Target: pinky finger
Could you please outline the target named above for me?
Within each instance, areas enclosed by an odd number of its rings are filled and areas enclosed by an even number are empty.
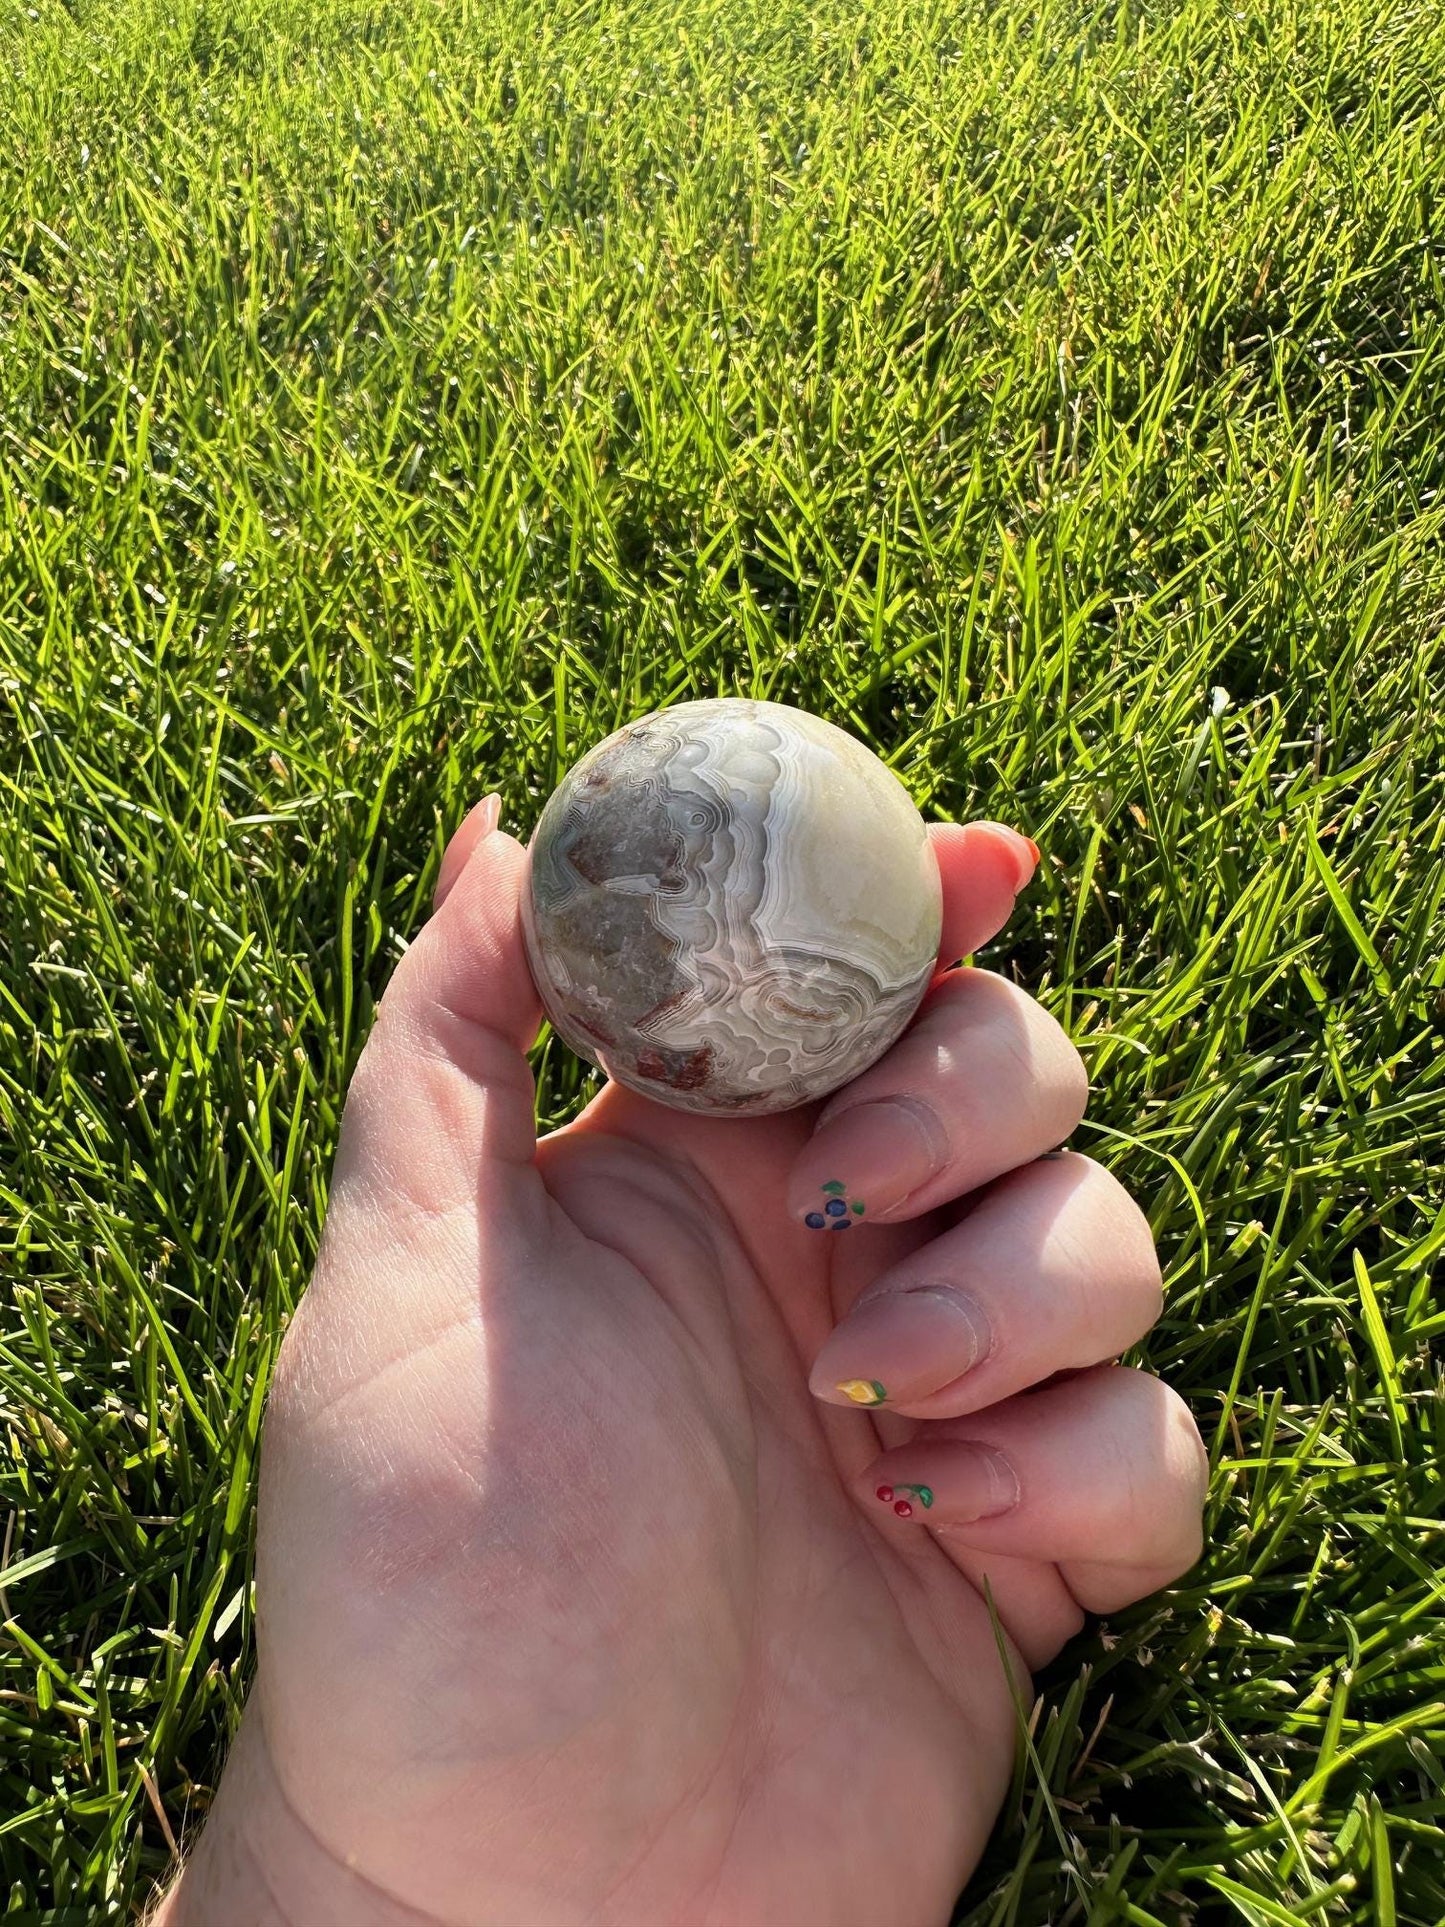
[[[1201,1514],[1208,1481],[1208,1461],[1197,1427],[1184,1402],[1157,1378],[1124,1367],[1098,1367],[959,1419],[921,1424],[912,1439],[877,1459],[858,1482],[859,1495],[884,1527],[901,1531],[927,1527],[956,1547],[1055,1564],[1079,1605],[1092,1612],[1112,1612],[1176,1579],[1196,1563],[1202,1548]]]

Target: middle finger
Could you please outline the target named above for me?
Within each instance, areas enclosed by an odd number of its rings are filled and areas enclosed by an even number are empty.
[[[1159,1262],[1145,1215],[1115,1178],[1091,1159],[1073,1154],[1026,1165],[992,1186],[962,1221],[907,1256],[870,1284],[821,1347],[809,1378],[813,1395],[830,1403],[878,1405],[911,1418],[934,1419],[979,1411],[1056,1375],[1109,1360],[1143,1337],[1160,1314],[1162,1292]]]

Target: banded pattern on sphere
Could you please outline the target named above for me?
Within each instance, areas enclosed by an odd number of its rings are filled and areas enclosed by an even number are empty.
[[[624,727],[582,757],[549,800],[534,831],[524,921],[529,959],[547,1015],[564,1042],[620,1083],[679,1109],[758,1116],[818,1099],[855,1077],[895,1041],[917,1008],[932,975],[942,923],[940,881],[925,826],[901,782],[862,743],[820,718],[778,703],[720,698],[674,705]]]

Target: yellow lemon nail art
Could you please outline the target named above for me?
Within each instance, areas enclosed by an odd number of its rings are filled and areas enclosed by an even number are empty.
[[[859,1405],[875,1405],[884,1402],[887,1396],[885,1388],[880,1382],[860,1379],[839,1382],[835,1388]]]

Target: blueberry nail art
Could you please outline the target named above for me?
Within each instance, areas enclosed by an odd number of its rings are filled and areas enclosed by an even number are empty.
[[[865,1207],[863,1201],[849,1201],[846,1197],[848,1187],[842,1181],[830,1180],[819,1186],[826,1199],[822,1206],[807,1213],[803,1222],[810,1228],[835,1231],[850,1228],[855,1218],[864,1215]]]

